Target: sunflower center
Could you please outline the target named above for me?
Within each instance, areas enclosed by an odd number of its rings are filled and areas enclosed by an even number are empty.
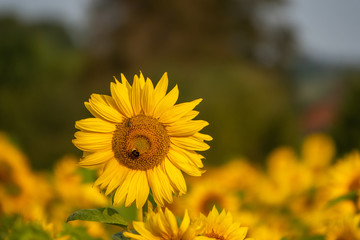
[[[218,195],[214,193],[212,193],[207,196],[204,199],[202,203],[200,208],[202,213],[204,214],[208,214],[206,213],[210,212],[214,205],[219,206],[223,206],[223,199]]]
[[[119,162],[121,164],[133,170],[146,170],[154,168],[162,162],[168,152],[170,144],[170,140],[165,128],[157,119],[143,115],[137,115],[137,116],[123,120],[123,122],[116,126],[112,141],[112,148],[115,157]]]
[[[218,240],[224,240],[226,239],[222,236],[220,236],[216,233],[215,233],[212,231],[211,233],[205,234],[204,235],[209,238],[214,238]]]

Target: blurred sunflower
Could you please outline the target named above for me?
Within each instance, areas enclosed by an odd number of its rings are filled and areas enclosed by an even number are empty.
[[[248,229],[247,227],[240,227],[240,222],[233,222],[233,218],[230,212],[223,210],[220,214],[214,206],[206,219],[203,215],[204,221],[204,229],[202,235],[195,238],[195,240],[221,239],[222,240],[241,240],[245,239]]]
[[[177,222],[175,215],[168,209],[166,207],[164,213],[160,207],[156,213],[151,210],[150,208],[146,218],[146,222],[134,222],[133,226],[137,233],[124,232],[124,236],[133,239],[140,239],[157,240],[161,239],[168,240],[193,240],[198,233],[202,230],[201,224],[200,220],[190,225],[190,218],[187,211],[186,212],[179,228]]]
[[[335,145],[332,139],[328,136],[324,134],[316,133],[317,134],[312,134],[306,137],[302,146],[302,154],[303,162],[317,173],[319,173],[329,166],[335,154]]]
[[[286,147],[279,147],[270,154],[267,163],[267,174],[258,179],[257,186],[254,190],[257,197],[260,202],[267,204],[280,206],[294,197],[301,195],[311,187],[312,176],[310,171],[298,161],[297,157],[293,149]]]
[[[260,172],[253,166],[250,163],[247,159],[241,158],[236,158],[229,161],[224,165],[219,167],[208,168],[206,174],[201,179],[207,178],[208,179],[214,179],[222,185],[228,189],[236,191],[250,191],[256,187],[256,182],[260,176]],[[233,211],[227,208],[226,209]]]
[[[188,195],[184,199],[183,197],[184,202],[183,206],[186,206],[187,209],[196,216],[199,216],[200,213],[204,214],[208,214],[211,210],[214,205],[222,209],[226,209],[234,213],[238,211],[241,204],[240,200],[236,192],[232,191],[223,184],[215,179],[208,179],[202,180],[197,182],[192,185]]]
[[[326,231],[325,238],[327,240],[339,240],[337,239],[346,240],[355,240],[360,239],[360,232],[359,225],[360,221],[359,216],[355,216],[353,217],[352,217],[341,219],[334,222],[329,225]]]
[[[111,83],[111,96],[92,94],[90,100],[84,104],[94,117],[77,121],[75,127],[81,130],[75,133],[74,145],[84,152],[84,156],[80,162],[81,166],[85,167],[104,166],[102,173],[95,183],[102,189],[106,189],[106,195],[114,192],[113,202],[116,206],[125,202],[125,206],[130,206],[135,200],[137,208],[142,207],[147,199],[151,188],[156,204],[163,206],[165,201],[170,203],[173,199],[173,193],[180,195],[186,193],[187,189],[181,170],[192,176],[200,176],[203,172],[199,169],[203,167],[201,155],[194,151],[206,151],[209,147],[204,141],[212,140],[211,136],[198,132],[209,124],[205,121],[192,119],[197,116],[199,112],[192,110],[198,105],[202,99],[175,105],[179,93],[177,85],[167,94],[168,80],[166,72],[154,89],[151,79],[145,79],[141,72],[139,76],[135,75],[132,87],[128,82],[125,77],[121,75],[122,83],[115,79],[115,83]]]
[[[38,176],[33,173],[28,163],[27,159],[15,145],[10,141],[6,135],[0,132],[0,215],[4,214],[8,215],[13,214],[20,214],[27,220],[42,220],[45,215],[45,210],[42,206],[50,199],[48,188],[48,182],[44,181],[42,176]],[[45,192],[42,192],[45,188]]]
[[[329,180],[330,182],[328,188],[330,195],[330,197],[335,198],[347,194],[351,192],[358,192],[360,189],[360,156],[359,152],[353,152],[345,157],[345,158],[337,162],[330,171],[330,176]]]

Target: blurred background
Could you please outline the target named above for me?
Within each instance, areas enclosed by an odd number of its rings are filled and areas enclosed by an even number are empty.
[[[271,150],[284,144],[297,149],[305,135],[315,132],[327,133],[334,139],[339,156],[360,146],[360,112],[358,106],[360,99],[360,14],[360,2],[356,0],[339,1],[335,0],[226,0],[170,1],[154,0],[150,1],[130,0],[67,0],[57,1],[35,0],[0,0],[0,130],[6,133],[29,158],[34,169],[52,168],[56,160],[69,153],[82,154],[72,144],[75,121],[90,116],[83,104],[92,93],[110,94],[109,87],[114,75],[119,77],[121,72],[130,79],[141,70],[145,76],[157,82],[164,72],[168,72],[171,87],[178,83],[180,90],[179,102],[188,101],[201,97],[205,100],[197,108],[200,112],[199,119],[207,120],[211,125],[202,131],[213,136],[210,150],[205,153],[207,164],[220,164],[232,158],[243,156],[260,165]]]

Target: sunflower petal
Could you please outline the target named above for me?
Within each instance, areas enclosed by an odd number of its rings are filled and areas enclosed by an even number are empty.
[[[136,115],[140,114],[141,110],[142,89],[141,86],[140,80],[135,74],[134,81],[132,86],[131,99],[131,103],[134,113],[134,115]]]
[[[146,229],[145,224],[142,222],[133,222],[133,226],[136,231],[141,235],[145,237],[147,239],[156,240],[160,240],[162,239],[158,237],[153,235],[150,231]]]
[[[166,127],[167,133],[168,131],[169,136],[180,137],[184,137],[191,136],[200,131],[205,127],[209,125],[208,122],[201,120],[190,120],[192,121],[174,123],[169,126]]]
[[[170,148],[168,155],[169,160],[178,168],[187,173],[188,175],[193,176],[201,176],[203,172],[196,166],[191,162],[190,162],[188,158],[179,152],[174,150]]]
[[[198,139],[194,137],[171,137],[170,140],[172,143],[181,148],[184,148],[188,150],[203,151],[207,150],[210,148],[209,145]]]
[[[113,134],[103,133],[94,133],[88,132],[78,131],[74,134],[76,139],[73,139],[73,144],[81,150],[90,152],[94,152],[100,150],[106,150],[111,149],[112,141]]]
[[[145,203],[148,197],[149,193],[149,184],[146,176],[146,172],[141,170],[138,182],[137,190],[136,203],[137,208],[142,208]]]
[[[134,114],[130,101],[128,88],[122,84],[118,83],[116,84],[112,82],[111,85],[111,94],[115,101],[120,111],[124,116],[129,118],[133,116]]]
[[[121,185],[121,184],[127,176],[129,172],[129,169],[118,164],[117,168],[116,173],[112,178],[107,187],[105,194],[106,195],[110,194],[112,192]]]
[[[154,116],[155,118],[159,118],[161,115],[163,113],[168,109],[172,107],[176,102],[178,98],[179,92],[177,84],[161,101],[157,104],[154,110]]]
[[[127,196],[129,191],[129,187],[132,180],[133,176],[135,172],[136,171],[129,171],[127,176],[126,177],[124,181],[121,185],[116,191],[114,197],[114,205],[122,205],[124,202]]]
[[[154,88],[153,84],[150,79],[147,79],[143,90],[142,103],[142,105],[145,115],[150,116],[153,114],[154,108]]]
[[[111,180],[114,175],[116,174],[117,166],[118,165],[115,159],[111,159],[113,160],[108,161],[105,166],[103,171],[96,181],[95,180],[94,186],[100,186],[101,189],[103,189],[107,187]]]
[[[190,218],[187,210],[185,210],[185,213],[181,224],[179,230],[179,235],[182,236],[185,232],[189,226],[190,224]]]
[[[146,171],[148,180],[151,190],[152,191],[155,202],[160,206],[164,206],[163,196],[162,195],[160,187],[160,184],[157,184],[156,181],[158,181],[158,180],[155,173],[153,169],[150,169]]]
[[[201,140],[208,141],[212,141],[213,139],[210,135],[201,133],[197,132],[199,133],[195,133],[193,136],[198,139]]]
[[[140,171],[133,171],[134,173],[131,178],[129,187],[125,203],[125,207],[128,207],[135,201],[136,197],[137,191],[139,191],[138,187],[138,183],[140,175]]]
[[[193,110],[202,100],[201,98],[190,102],[183,103],[175,105],[167,110],[160,116],[159,120],[163,123],[170,123],[175,122]]]
[[[129,232],[123,232],[124,236],[131,239],[142,240],[147,240],[149,239],[141,235],[136,234]]]
[[[166,219],[169,224],[170,229],[172,234],[176,236],[178,235],[178,231],[179,231],[176,219],[173,213],[167,208],[165,208],[165,215]]]
[[[109,106],[107,102],[98,94],[92,94],[90,100],[89,98],[89,102],[85,102],[85,106],[94,117],[100,118],[104,120],[112,122],[117,123],[121,122],[123,119],[123,115],[116,109],[111,106]]]
[[[171,181],[179,191],[181,196],[183,193],[184,195],[187,191],[187,188],[184,177],[180,170],[173,165],[170,161],[170,160],[166,158],[164,161],[164,164],[167,175]]]
[[[166,94],[168,86],[168,77],[166,72],[165,72],[156,86],[154,92],[154,104],[155,106],[163,99]]]
[[[86,118],[88,119],[84,119],[77,121],[76,120],[75,128],[79,129],[80,130],[94,132],[99,132],[108,133],[112,132],[116,130],[116,125],[103,120],[99,118]]]
[[[131,88],[132,88],[125,76],[122,74],[121,75],[121,81],[123,85],[125,85],[128,90],[129,93],[131,93]],[[120,84],[119,82],[118,84]]]
[[[86,157],[82,158],[79,164],[82,167],[92,167],[100,165],[110,160],[114,157],[113,151],[111,150],[106,150],[104,151],[98,151],[87,155]]]
[[[184,155],[194,164],[198,167],[201,168],[203,167],[202,159],[204,159],[204,157],[200,154],[194,151],[189,151],[185,149],[180,148],[174,145],[174,146],[171,147],[178,152],[179,152]]]
[[[192,110],[194,111],[191,111],[179,119],[181,121],[186,121],[191,120],[196,117],[199,113],[199,111],[198,111]]]
[[[162,170],[161,166],[157,166],[159,167],[154,168],[154,170],[157,176],[158,180],[158,182],[156,183],[160,184],[160,186],[164,199],[169,203],[171,203],[173,200],[172,194],[174,191],[170,183],[169,179],[166,175],[166,173]]]

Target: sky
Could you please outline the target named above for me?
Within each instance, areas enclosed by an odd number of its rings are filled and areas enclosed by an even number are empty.
[[[338,62],[360,63],[360,0],[288,0],[284,16],[283,21],[292,25],[296,31],[299,46],[301,51],[306,55],[320,59]],[[86,26],[86,20],[90,5],[92,0],[30,0],[0,0],[0,15],[6,12],[11,12],[26,20],[33,20],[49,17],[62,20],[70,29],[80,29]]]
[[[330,59],[333,61],[348,61],[350,62],[355,61],[360,63],[360,0],[289,0],[287,11],[287,17],[294,26],[297,33],[297,38],[303,51],[309,55],[316,57]]]

